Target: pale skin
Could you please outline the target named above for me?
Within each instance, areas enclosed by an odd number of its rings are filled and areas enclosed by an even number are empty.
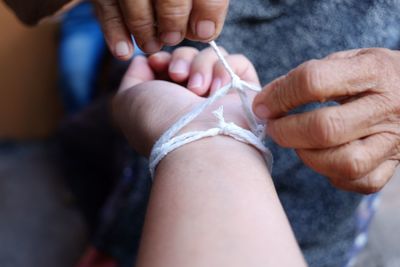
[[[152,190],[140,247],[137,266],[212,266],[305,266],[305,263],[275,191],[273,183],[262,156],[255,148],[227,137],[218,136],[189,144],[174,151],[161,161],[157,169]],[[144,155],[148,155],[151,148],[157,138],[178,118],[186,112],[194,105],[205,100],[192,91],[173,83],[153,80],[161,77],[186,84],[190,77],[190,71],[186,74],[171,72],[171,63],[177,58],[187,57],[189,68],[194,73],[200,72],[196,63],[203,59],[202,70],[212,75],[206,90],[216,89],[211,80],[218,77],[225,83],[230,80],[210,50],[200,52],[184,48],[173,55],[162,53],[149,58],[138,57],[134,60],[124,78],[114,102],[115,118],[133,147]],[[245,127],[239,99],[234,95],[229,95],[210,109],[212,110],[223,103],[227,119]],[[242,56],[233,55],[226,58],[241,78],[253,83],[258,83],[257,76],[251,64]],[[215,125],[215,119],[207,111],[182,131],[205,129]]]

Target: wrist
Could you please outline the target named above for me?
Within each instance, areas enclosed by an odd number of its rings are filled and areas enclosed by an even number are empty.
[[[150,167],[151,175],[154,176],[154,172],[160,162],[166,156],[173,151],[189,144],[206,138],[220,136],[218,135],[228,136],[237,142],[253,146],[262,152],[268,164],[268,167],[271,168],[272,158],[269,151],[264,146],[258,137],[243,127],[238,126],[237,124],[246,125],[246,120],[241,116],[228,116],[233,120],[226,123],[226,119],[223,113],[224,106],[220,106],[218,109],[213,111],[212,114],[216,123],[211,121],[209,115],[203,116],[191,123],[187,124],[184,128],[180,128],[180,124],[186,124],[192,114],[183,117],[181,121],[177,123],[174,127],[167,131],[157,142],[152,151],[150,158]],[[242,114],[233,112],[228,114],[232,115]],[[229,152],[232,149],[228,149]]]
[[[177,135],[187,132],[192,131],[205,131],[217,127],[219,122],[217,117],[213,113],[217,110],[222,106],[223,108],[223,114],[224,120],[228,123],[233,123],[242,128],[249,131],[249,126],[247,122],[246,118],[240,105],[240,100],[238,96],[234,95],[228,95],[223,99],[224,103],[217,102],[205,110],[201,114],[185,127]]]
[[[191,172],[201,169],[218,168],[223,166],[228,169],[230,164],[233,167],[244,159],[247,162],[258,162],[265,166],[265,162],[263,157],[259,150],[248,144],[236,140],[227,136],[218,135],[213,137],[201,139],[178,148],[170,153],[162,160],[156,170],[162,172],[173,170],[185,170]],[[197,166],[194,168],[189,166]]]

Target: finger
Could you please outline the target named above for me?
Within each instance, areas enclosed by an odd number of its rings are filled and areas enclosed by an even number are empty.
[[[320,150],[297,150],[296,152],[306,165],[321,174],[331,178],[333,180],[337,181],[341,180],[343,181],[356,180],[366,176],[386,160],[391,159],[395,155],[399,153],[399,139],[396,134],[386,133],[380,133],[361,140],[357,140],[339,147]]]
[[[215,0],[211,1],[197,0],[193,0],[193,5],[189,23],[190,25],[189,31],[187,35],[187,38],[198,41],[210,41],[216,38],[220,33],[223,27],[224,22],[229,4],[229,0]]]
[[[387,123],[380,123],[386,120],[396,107],[392,107],[387,98],[378,94],[366,96],[339,106],[327,107],[299,114],[289,115],[281,118],[269,120],[267,130],[270,137],[281,146],[300,149],[316,149],[337,146],[379,132],[388,130]]]
[[[194,59],[199,53],[197,49],[189,47],[183,47],[176,49],[172,55],[171,64],[170,62],[169,69],[169,75],[172,81],[179,82],[183,82],[187,80],[189,76],[190,71],[190,67]]]
[[[218,58],[214,51],[210,48],[208,48],[203,50],[193,59],[190,72],[190,76],[187,87],[193,92],[198,95],[205,95],[208,91],[210,87],[212,79],[213,69],[215,64],[218,60]],[[221,47],[222,54],[227,56],[227,52]]]
[[[356,56],[362,53],[363,49],[353,49],[349,50],[343,51],[333,53],[329,55],[322,59],[326,60],[341,59],[348,59]]]
[[[277,117],[301,105],[313,102],[322,102],[344,96],[352,96],[375,88],[379,88],[379,77],[381,74],[381,67],[375,55],[363,54],[356,57],[350,58],[327,60],[312,60],[305,63],[296,68],[285,76],[280,77],[266,86],[263,91],[255,99],[253,105],[254,111],[258,117],[264,119]]]
[[[378,192],[384,187],[393,176],[399,163],[397,160],[387,160],[380,165],[374,170],[365,177],[357,180],[348,180],[350,181],[342,180],[334,180],[333,182],[335,186],[343,190],[365,194],[370,194]]]
[[[226,62],[230,65],[232,69],[241,79],[250,83],[260,85],[259,81],[258,76],[255,69],[253,65],[248,58],[242,55],[237,54],[235,55],[230,55],[226,57]],[[213,73],[212,78],[213,76],[213,81],[210,90],[210,94],[214,93],[218,89],[232,81],[231,78],[223,65],[220,61],[216,61],[218,62],[214,66]]]
[[[171,62],[172,56],[170,53],[164,51],[160,51],[149,56],[148,58],[148,62],[153,71],[158,74],[164,73],[167,74],[168,70],[168,68]]]
[[[132,33],[137,43],[142,50],[147,53],[153,53],[157,52],[161,49],[162,45],[156,36],[155,21],[153,13],[154,13],[151,0],[139,0],[135,1],[125,0],[120,0],[121,9],[124,16],[124,20],[130,33]]]
[[[94,3],[95,9],[101,25],[108,46],[112,54],[117,58],[123,60],[127,60],[131,58],[133,53],[134,49],[130,35],[127,29],[123,20],[123,17],[120,11],[119,5],[117,0],[95,0]]]
[[[192,1],[188,0],[156,0],[156,12],[157,16],[158,32],[160,39],[164,44],[171,45],[175,45],[181,42],[186,34],[187,27],[190,13],[192,6]]]
[[[142,56],[136,56],[132,61],[122,80],[119,90],[119,92],[125,91],[126,90],[140,83],[146,82],[154,79],[154,74],[150,67],[146,58]]]

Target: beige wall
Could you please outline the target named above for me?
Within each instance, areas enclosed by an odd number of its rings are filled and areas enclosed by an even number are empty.
[[[0,139],[8,138],[17,139],[28,139],[45,137],[54,131],[61,113],[56,82],[57,67],[56,62],[57,25],[48,23],[34,28],[23,27],[0,0]]]

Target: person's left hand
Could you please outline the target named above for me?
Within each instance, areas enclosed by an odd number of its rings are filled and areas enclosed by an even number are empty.
[[[334,185],[341,189],[363,193],[371,193],[379,191],[393,175],[400,158],[400,52],[377,48],[345,51],[333,54],[321,60],[313,60],[305,63],[267,85],[255,99],[253,105],[254,111],[258,117],[268,120],[267,132],[281,146],[295,149],[301,159],[314,170],[328,177]],[[307,103],[328,101],[335,100],[342,105],[327,107],[300,114],[286,115],[288,111]]]
[[[200,96],[216,90],[230,81],[229,76],[211,48],[200,51],[192,48],[185,47],[177,49],[173,54],[160,52],[148,58],[139,56],[134,59],[124,77],[119,90],[113,102],[114,117],[133,148],[144,156],[148,156],[155,141],[175,122],[182,116],[188,112],[196,105],[206,99]],[[220,106],[224,105],[224,114],[226,121],[235,123],[244,128],[248,127],[246,121],[238,94],[232,94],[224,96],[198,116],[187,126],[182,130],[185,132],[193,130],[206,130],[217,126],[217,119],[210,113]],[[240,55],[228,55],[225,52],[227,61],[242,80],[259,85],[258,77],[253,66],[248,59]],[[187,85],[188,89],[176,83]]]

